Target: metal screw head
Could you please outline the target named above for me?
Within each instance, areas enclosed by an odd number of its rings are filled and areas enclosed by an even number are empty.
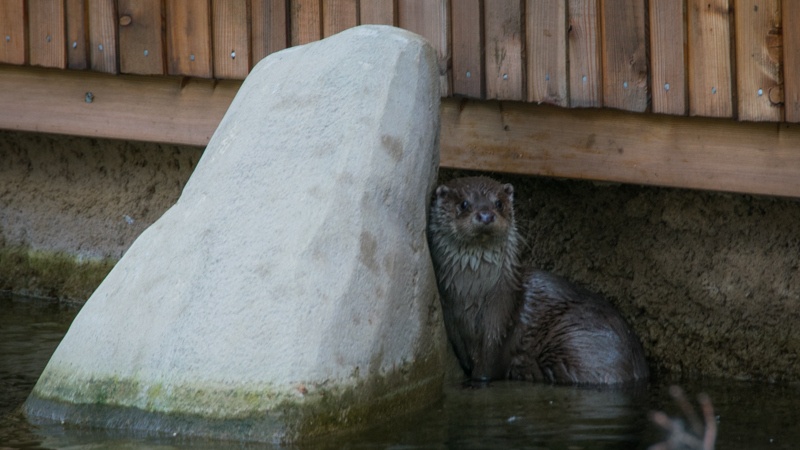
[[[6,42],[10,42],[11,38],[10,35],[6,35],[5,38]]]
[[[195,61],[195,56],[194,54],[190,54],[190,58],[189,56],[190,61]]]
[[[47,40],[45,41],[49,43],[50,41],[51,43],[51,35],[48,34],[45,39]]]
[[[149,54],[149,52],[146,48],[143,53],[144,53],[144,56],[148,56]]]
[[[670,85],[669,83],[665,83],[664,87],[665,91],[669,91],[670,89]]]
[[[585,74],[582,78],[582,83],[584,83],[584,84],[588,82],[588,78]]]
[[[466,73],[466,78],[471,78],[471,73],[472,72],[468,71]]]
[[[763,94],[763,89],[758,89],[757,94],[759,95],[757,96],[762,96]]]
[[[236,55],[236,53],[237,52],[233,51],[231,53],[231,58],[234,59],[235,59]]]
[[[72,48],[75,49],[76,49],[78,45],[77,41],[74,41],[72,44]]]
[[[104,49],[104,46],[101,44],[98,45],[98,50],[101,51],[105,50]]]
[[[628,87],[628,82],[626,81],[624,82],[623,83],[623,88],[627,89]]]
[[[85,97],[85,102],[88,103],[92,103],[94,98],[94,96],[92,92],[86,92]]]
[[[508,74],[503,74],[502,76],[503,80],[508,80]]]
[[[712,87],[712,91],[711,89],[712,94],[716,94],[717,90],[716,87]]]

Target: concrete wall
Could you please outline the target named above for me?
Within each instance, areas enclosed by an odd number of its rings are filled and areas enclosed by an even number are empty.
[[[536,266],[559,273],[610,298],[621,310],[641,336],[653,369],[677,373],[774,380],[800,380],[800,330],[796,325],[800,320],[800,206],[798,200],[516,176],[494,175],[516,186],[518,219],[529,246],[525,259]],[[55,281],[42,289],[42,269],[9,249],[26,248],[25,255],[38,254],[39,262],[56,260],[65,273],[87,272],[82,288],[69,295],[86,298],[108,268],[148,224],[157,219],[176,199],[203,151],[199,148],[10,132],[0,132],[0,289],[64,296],[64,285]],[[106,267],[79,265],[109,257]],[[468,174],[442,169],[442,179]],[[29,264],[21,276],[14,271],[15,264]]]

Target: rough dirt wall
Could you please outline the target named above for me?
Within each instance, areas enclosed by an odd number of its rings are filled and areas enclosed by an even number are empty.
[[[141,232],[175,202],[202,153],[202,148],[111,140],[103,140],[41,134],[0,131],[0,241],[9,246],[24,244],[34,250],[59,251],[90,259],[119,258]]]
[[[618,306],[640,335],[653,368],[675,373],[773,380],[800,380],[800,275],[800,204],[797,200],[541,178],[489,174],[515,185],[517,216],[529,248],[524,258],[540,268],[551,270],[604,295]],[[202,152],[199,148],[0,131],[0,285],[4,276],[9,290],[9,268],[2,268],[3,251],[21,245],[39,252],[63,255],[72,255],[77,259],[118,258],[141,232],[175,202]],[[469,173],[441,170],[442,180]],[[101,278],[90,278],[83,284],[96,286]],[[41,269],[31,279],[41,284]]]
[[[604,295],[617,305],[641,336],[650,362],[657,369],[674,373],[770,380],[800,380],[800,254],[800,204],[797,200],[530,177],[495,175],[498,179],[514,184],[518,220],[529,247],[525,260],[538,267],[555,272]],[[442,179],[469,173],[442,171]]]

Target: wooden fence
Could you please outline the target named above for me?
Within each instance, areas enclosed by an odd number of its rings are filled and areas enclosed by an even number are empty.
[[[728,118],[751,121],[800,122],[800,2],[787,0],[189,0],[0,0],[0,63],[140,75],[168,75],[241,80],[262,57],[286,47],[311,42],[360,24],[375,23],[399,26],[424,35],[439,52],[443,87],[447,95],[553,104],[564,107],[607,107],[631,111]]]

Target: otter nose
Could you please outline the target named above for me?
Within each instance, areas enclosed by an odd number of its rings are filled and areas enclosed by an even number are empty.
[[[478,212],[477,217],[480,223],[487,225],[491,223],[495,220],[495,214],[489,211],[482,211]]]

